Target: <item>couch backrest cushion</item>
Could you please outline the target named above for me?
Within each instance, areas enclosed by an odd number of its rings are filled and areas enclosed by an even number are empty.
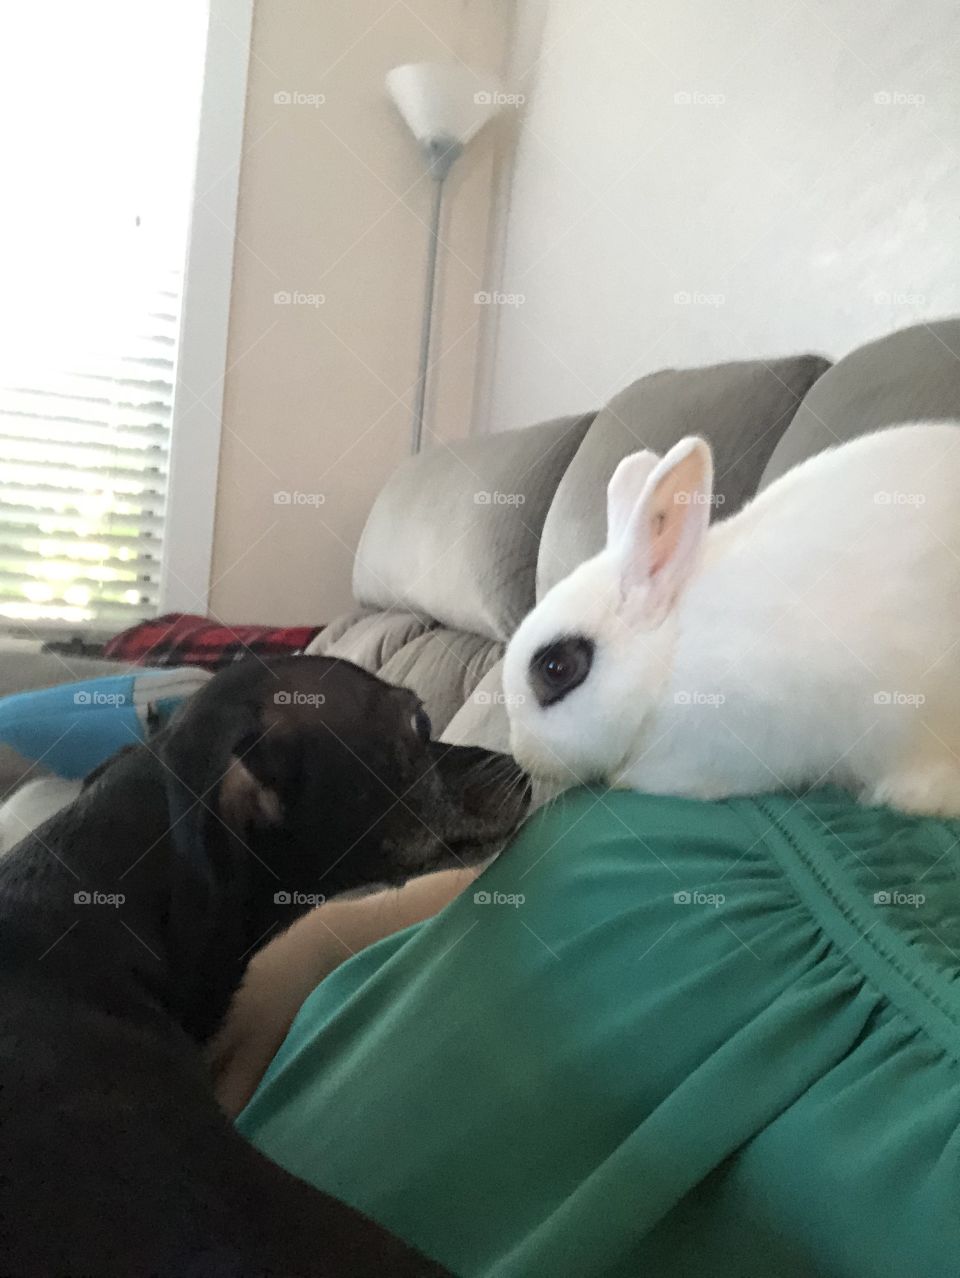
[[[306,652],[348,660],[391,682],[411,689],[422,698],[437,736],[444,732],[494,666],[498,666],[504,644],[469,632],[447,628],[400,609],[382,611],[360,610],[342,618],[326,628],[309,647]],[[477,704],[495,705],[493,694]]]
[[[403,610],[359,609],[342,616],[326,627],[305,650],[308,655],[323,655],[350,661],[376,674],[402,647],[429,632],[434,623]]]
[[[477,687],[486,675],[500,660],[503,650],[502,644],[468,632],[439,627],[417,640],[407,644],[377,673],[388,682],[412,689],[421,697],[432,724],[435,737],[445,734],[451,722],[475,693]]]
[[[662,454],[686,434],[699,434],[708,438],[714,448],[719,518],[735,512],[753,493],[766,463],[811,385],[829,368],[829,361],[819,356],[807,355],[766,361],[730,363],[701,369],[668,370],[642,378],[618,394],[598,413],[576,455],[564,474],[544,526],[537,575],[538,597],[603,546],[606,534],[605,488],[622,457],[646,447]]]
[[[912,421],[960,418],[960,319],[949,319],[900,330],[856,350],[839,361],[813,386],[769,459],[760,484],[765,486],[800,462],[827,447],[883,427]]]
[[[509,723],[502,683],[502,657],[491,666],[443,730],[443,741],[457,745],[478,745],[487,749],[509,753]]]
[[[354,595],[364,607],[408,610],[416,615],[503,642],[533,604],[537,556],[542,526],[559,482],[592,419],[593,413],[556,420],[523,430],[434,446],[399,467],[379,495],[364,529],[355,564]]]

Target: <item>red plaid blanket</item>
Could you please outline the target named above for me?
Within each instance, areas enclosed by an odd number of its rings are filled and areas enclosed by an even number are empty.
[[[103,655],[107,658],[149,666],[163,667],[189,665],[217,670],[249,654],[262,656],[289,654],[302,651],[323,627],[276,627],[256,625],[225,626],[202,617],[188,614],[172,613],[136,625],[118,634],[105,645]]]

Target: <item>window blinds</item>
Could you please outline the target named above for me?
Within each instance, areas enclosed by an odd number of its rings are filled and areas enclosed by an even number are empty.
[[[192,203],[206,193],[193,191],[208,6],[195,0],[93,0],[88,5],[16,5],[0,9],[0,115],[9,125],[4,138],[4,197],[0,204],[0,629],[115,631],[158,610],[182,277]]]
[[[0,387],[0,614],[13,621],[67,622],[114,630],[157,610],[180,292],[178,273],[172,271],[140,299],[139,312],[128,315],[129,326],[115,349],[88,352],[82,361],[42,367],[40,374]]]

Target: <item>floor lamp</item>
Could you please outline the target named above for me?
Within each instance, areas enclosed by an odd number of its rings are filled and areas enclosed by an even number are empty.
[[[503,91],[495,77],[481,75],[460,64],[419,63],[399,66],[389,72],[386,79],[388,92],[421,148],[433,185],[417,384],[412,427],[412,453],[418,453],[421,447],[428,377],[441,217],[446,177],[467,144],[503,104]]]

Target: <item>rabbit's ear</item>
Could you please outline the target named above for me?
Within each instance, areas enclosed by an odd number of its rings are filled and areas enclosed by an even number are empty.
[[[659,613],[672,605],[696,566],[709,523],[713,481],[712,455],[709,445],[700,437],[687,437],[674,446],[652,472],[627,522],[619,550],[622,594],[625,599],[639,587],[645,587],[644,610]]]
[[[607,545],[611,546],[620,541],[626,530],[627,524],[648,479],[661,459],[659,455],[648,449],[632,454],[622,459],[609,482],[607,490]]]

